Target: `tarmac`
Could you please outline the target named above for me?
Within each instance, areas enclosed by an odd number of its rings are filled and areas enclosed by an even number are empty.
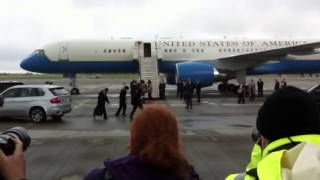
[[[101,79],[85,80],[78,80],[82,94],[72,97],[72,112],[64,116],[60,122],[49,119],[46,123],[35,124],[25,119],[0,119],[0,132],[15,126],[21,126],[27,128],[32,139],[32,143],[26,151],[27,173],[27,179],[36,180],[40,179],[51,180],[75,180],[82,179],[91,169],[101,167],[104,160],[117,158],[128,154],[130,119],[126,117],[118,117],[114,115],[118,107],[118,95],[123,82],[129,84],[128,80]],[[178,118],[185,155],[203,180],[221,180],[231,173],[244,171],[250,157],[250,152],[253,145],[250,135],[255,123],[257,113],[265,98],[257,98],[253,101],[248,101],[244,104],[237,104],[237,97],[233,95],[226,95],[218,93],[215,86],[204,88],[202,94],[203,98],[200,103],[194,101],[193,111],[186,111],[184,102],[175,96],[175,86],[167,86],[167,101],[148,101],[146,105],[155,103],[167,105]],[[92,115],[97,99],[98,92],[105,87],[109,87],[109,99],[111,103],[107,107],[108,119],[104,120],[98,116],[97,120],[93,120]],[[305,89],[319,82],[319,77],[286,76],[288,85],[292,85]],[[278,76],[261,76],[265,83],[265,95],[272,93],[274,80]],[[43,81],[27,80],[25,84],[36,84],[43,83]],[[67,86],[68,82],[64,80],[58,80],[53,83]],[[128,104],[127,115],[131,112],[132,106]],[[254,76],[255,81],[260,77]]]

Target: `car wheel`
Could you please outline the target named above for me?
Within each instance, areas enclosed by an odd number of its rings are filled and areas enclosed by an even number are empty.
[[[33,108],[32,110],[31,108],[30,115],[30,119],[35,123],[40,123],[46,120],[46,115],[44,111],[40,108]]]
[[[73,95],[79,95],[80,93],[78,88],[72,88],[70,94]]]

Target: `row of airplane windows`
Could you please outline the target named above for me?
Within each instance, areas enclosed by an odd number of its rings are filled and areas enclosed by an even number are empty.
[[[254,52],[261,51],[265,51],[268,49],[264,49],[260,48],[261,49],[256,48],[238,49],[225,48],[223,49],[219,49],[219,52]],[[103,52],[106,53],[126,53],[126,49],[104,49]],[[191,49],[192,53],[204,53],[205,50],[203,49]],[[177,49],[164,49],[164,52],[167,53],[177,53]],[[184,52],[188,51],[186,49],[182,49],[182,52],[186,53]]]
[[[262,48],[253,48],[239,49],[223,48],[225,49],[220,49],[217,51],[222,52],[254,52],[261,51],[265,51],[268,49]],[[192,53],[203,53],[206,51],[203,49],[191,49]],[[164,52],[167,53],[177,53],[177,49],[164,49]],[[186,49],[182,49],[182,51],[184,54],[187,50]]]
[[[103,52],[106,53],[126,53],[126,49],[104,49]]]
[[[164,52],[167,53],[176,53],[177,51],[177,49],[164,49]],[[192,49],[192,53],[201,53],[199,52],[204,53],[204,49]],[[182,49],[183,52],[185,53],[187,50],[186,49]]]
[[[268,49],[262,48],[252,48],[248,49],[250,48],[242,49],[233,49],[227,48],[225,49],[219,49],[219,52],[254,52],[261,51],[265,51]]]

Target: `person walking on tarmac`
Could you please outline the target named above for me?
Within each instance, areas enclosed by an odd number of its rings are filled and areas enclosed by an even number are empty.
[[[177,90],[176,94],[177,98],[181,97],[180,92],[181,94],[182,85],[182,81],[180,80],[179,79],[176,85],[177,85]]]
[[[105,102],[109,103],[110,105],[109,100],[107,96],[108,88],[104,88],[106,89],[100,91],[98,95],[98,98],[97,105],[94,110],[93,117],[94,121],[95,120],[95,116],[101,116],[103,114],[104,121],[105,120],[107,119],[107,115],[105,106]]]
[[[199,81],[197,81],[196,87],[197,101],[200,102],[201,96],[201,85]]]
[[[276,79],[275,82],[274,90],[276,91],[277,90],[280,88],[280,83],[278,79]]]
[[[126,108],[127,104],[126,101],[126,97],[127,91],[129,88],[128,86],[124,86],[121,90],[120,92],[119,101],[119,107],[115,115],[118,116],[119,116],[120,111],[123,110],[122,113],[123,116],[126,116]]]
[[[186,104],[186,108],[187,110],[191,110],[192,108],[192,97],[194,88],[191,80],[189,79],[186,84],[184,88],[184,96]]]
[[[132,106],[133,104],[133,100],[134,94],[138,88],[137,82],[134,78],[130,83],[130,88],[131,102]]]
[[[154,99],[152,97],[152,92],[153,88],[152,90],[152,84],[151,80],[148,80],[147,84],[147,88],[148,98],[150,100]]]
[[[257,81],[258,93],[258,97],[263,97],[263,87],[264,83],[261,78],[260,78],[258,82]]]
[[[162,79],[159,84],[159,95],[161,100],[165,100],[165,94],[166,84],[163,79]]]
[[[137,88],[135,92],[134,91],[132,106],[133,104],[133,108],[130,114],[130,119],[133,119],[133,116],[135,112],[138,107],[142,110],[143,108],[143,97],[141,95],[141,88]]]
[[[320,160],[319,156],[320,152],[320,116],[319,109],[315,101],[309,94],[302,90],[292,86],[288,86],[275,91],[272,95],[268,97],[258,112],[256,123],[256,127],[260,135],[254,146],[251,155],[251,160],[244,173],[232,174],[225,179],[228,180],[287,180],[302,179],[306,176],[308,180],[318,180],[320,173]]]
[[[238,90],[238,104],[245,104],[245,96],[246,92],[245,83],[241,83]]]

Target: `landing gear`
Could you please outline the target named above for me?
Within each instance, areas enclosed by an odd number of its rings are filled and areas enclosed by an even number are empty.
[[[236,85],[234,84],[222,83],[218,85],[218,89],[220,93],[226,93],[231,92],[235,94],[237,94],[238,88],[240,88]]]
[[[70,79],[70,84],[71,88],[70,93],[72,95],[79,95],[80,93],[79,89],[77,87],[76,78],[76,74],[64,74],[64,77],[66,77]]]

